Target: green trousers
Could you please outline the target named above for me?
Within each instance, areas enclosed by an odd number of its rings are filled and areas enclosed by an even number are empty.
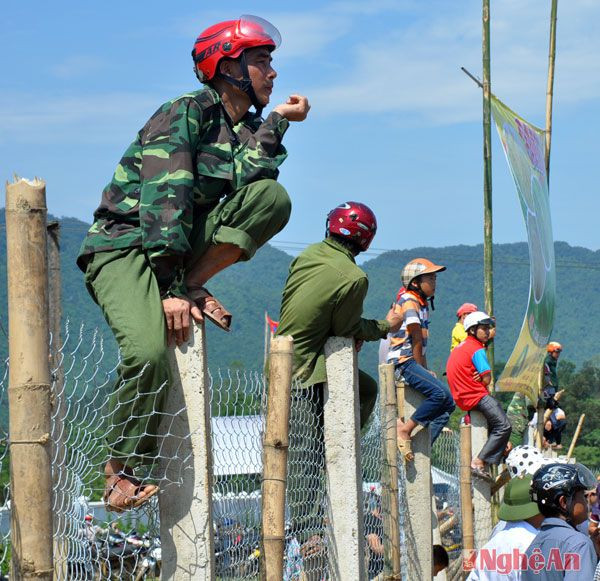
[[[149,263],[142,249],[138,247],[96,253],[89,262],[85,274],[86,285],[91,295],[100,307],[115,336],[121,352],[121,360],[114,389],[109,399],[109,424],[105,437],[110,457],[119,459],[130,466],[153,462],[158,452],[158,429],[170,381],[170,370],[167,357],[166,327],[158,285]],[[186,269],[191,271],[211,244],[233,243],[243,250],[242,260],[249,260],[256,251],[286,225],[291,211],[291,205],[286,190],[274,180],[261,180],[243,188],[195,220],[192,236],[192,254],[187,260]]]

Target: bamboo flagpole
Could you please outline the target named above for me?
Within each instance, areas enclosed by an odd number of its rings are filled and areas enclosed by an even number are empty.
[[[555,67],[556,43],[557,2],[559,0],[552,0],[551,10],[550,25],[549,55],[548,60],[548,73],[546,97],[546,128],[545,151],[545,160],[548,184],[549,186],[550,166],[551,136],[552,132],[552,119],[553,91]]]
[[[293,339],[289,336],[275,338],[271,344],[269,360],[269,384],[263,448],[262,525],[263,569],[261,577],[264,581],[281,581],[283,574],[285,543],[285,506],[289,436],[289,426],[293,355]]]
[[[492,163],[491,140],[491,90],[490,67],[490,5],[489,0],[483,0],[482,15],[482,25],[483,87],[483,150],[484,172],[484,296],[486,312],[492,317],[494,312],[493,303],[493,233],[492,210]],[[487,352],[493,376],[494,364],[494,349],[493,342],[489,344]]]
[[[51,384],[49,360],[48,274],[46,225],[46,201],[45,182],[36,178],[32,181],[20,179],[6,186],[6,224],[9,326],[9,438],[10,446],[12,579],[50,581],[53,577],[53,534],[51,452]]]
[[[269,344],[269,334],[268,315],[266,310],[264,316],[264,359],[263,368],[266,372],[267,368],[267,361]]]

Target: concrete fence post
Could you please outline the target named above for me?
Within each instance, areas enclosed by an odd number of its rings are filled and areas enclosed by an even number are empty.
[[[9,440],[10,444],[12,579],[50,581],[53,577],[53,501],[51,459],[51,381],[49,367],[48,269],[47,255],[45,182],[36,178],[32,181],[17,178],[15,182],[6,186],[6,224],[9,326]]]
[[[283,573],[285,546],[285,507],[289,438],[290,400],[293,360],[293,339],[289,335],[272,339],[270,346],[267,407],[263,445],[262,521],[261,541],[262,545],[262,561],[263,569],[261,578],[267,581],[281,581]]]
[[[480,549],[489,539],[492,529],[492,482],[475,476],[472,480],[473,486],[474,526],[474,541],[476,549]],[[488,438],[488,425],[484,415],[479,412],[471,410],[470,414],[471,420],[471,426],[472,452],[475,457],[480,452]]]
[[[416,429],[412,437],[412,448],[415,460],[405,463],[406,493],[407,509],[406,520],[406,536],[409,549],[408,568],[408,579],[421,579],[430,577],[433,565],[433,537],[431,524],[433,520],[431,498],[433,494],[433,489],[431,473],[431,455],[430,432],[429,427]],[[404,382],[400,382],[400,386],[404,388],[404,407],[405,419],[410,418],[424,399],[423,395]]]
[[[328,503],[328,534],[330,541],[328,552],[330,579],[338,581],[366,581],[364,553],[364,536],[362,488],[362,472],[360,450],[360,431],[358,385],[358,371],[355,346],[352,338],[331,337],[325,345],[327,380],[324,391],[324,429],[325,457]]]
[[[189,342],[171,351],[170,358],[173,380],[168,393],[164,419],[161,424],[161,431],[164,436],[160,451],[160,473],[164,476],[159,495],[160,529],[162,548],[162,579],[211,581],[215,578],[214,557],[214,540],[212,510],[212,446],[211,442],[209,385],[203,324],[194,325]]]

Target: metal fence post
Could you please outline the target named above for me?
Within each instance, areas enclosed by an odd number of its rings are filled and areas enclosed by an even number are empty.
[[[159,456],[164,482],[159,493],[160,529],[162,548],[162,579],[189,579],[211,581],[215,576],[214,557],[214,540],[212,510],[212,457],[209,382],[207,373],[205,341],[203,324],[194,324],[193,332],[188,343],[172,350],[170,354],[173,381],[169,388],[164,419],[160,427],[164,436]]]
[[[354,338],[331,337],[325,344],[327,382],[324,392],[324,425],[325,459],[327,483],[329,528],[331,543],[328,549],[331,580],[344,581],[366,581],[364,553],[364,529],[362,505],[362,474],[360,450],[360,433],[358,387],[358,371]]]
[[[263,548],[263,569],[261,577],[267,581],[280,581],[283,577],[283,570],[285,546],[285,506],[289,436],[290,402],[292,375],[293,340],[291,336],[275,337],[271,342],[269,361],[269,383],[263,452],[262,519],[262,529],[261,540]]]
[[[10,432],[12,575],[14,579],[52,580],[53,574],[53,545],[51,446],[51,385],[49,368],[48,289],[45,182],[36,178],[32,181],[20,179],[6,186],[6,222],[9,324],[9,414]]]

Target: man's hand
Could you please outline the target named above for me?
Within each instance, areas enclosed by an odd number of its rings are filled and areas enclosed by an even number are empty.
[[[202,313],[196,304],[188,298],[170,297],[162,300],[162,304],[167,327],[167,342],[170,346],[175,340],[176,345],[179,346],[188,340],[190,323],[190,314],[197,323],[203,320]]]
[[[402,315],[395,312],[394,306],[388,312],[386,316],[386,320],[390,323],[390,332],[395,332],[399,330],[402,325],[403,319]]]
[[[361,340],[355,339],[355,349],[357,353],[360,352],[364,342],[364,340]]]
[[[310,106],[307,98],[300,95],[294,94],[289,96],[286,102],[275,107],[273,111],[278,113],[289,121],[292,122],[300,122],[305,120],[310,109]]]

